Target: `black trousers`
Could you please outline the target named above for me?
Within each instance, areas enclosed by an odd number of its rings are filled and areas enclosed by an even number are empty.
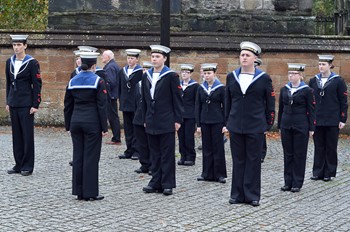
[[[120,142],[121,140],[120,135],[121,137],[120,126],[120,121],[118,113],[118,106],[117,99],[111,99],[109,104],[108,107],[108,119],[112,132],[113,135],[111,141],[116,142]]]
[[[230,145],[232,157],[232,175],[231,198],[235,199],[239,201],[248,203],[255,200],[259,201],[261,193],[261,148],[262,148],[264,133],[254,134],[241,134],[230,132]]]
[[[134,134],[133,123],[132,123],[134,116],[134,112],[129,112],[123,111],[123,118],[124,126],[125,140],[127,149],[124,152],[125,155],[129,157],[131,157],[136,151],[136,146],[135,144],[136,142]]]
[[[152,177],[148,185],[158,190],[174,188],[176,187],[175,166],[175,132],[170,133],[155,135],[148,134],[148,138],[150,150],[152,161]]]
[[[301,188],[303,185],[305,175],[305,171],[307,154],[307,150],[309,138],[309,131],[300,131],[293,129],[287,129],[281,128],[281,137],[284,154],[284,176],[285,186],[296,188]]]
[[[195,141],[194,134],[196,130],[196,126],[195,119],[193,118],[184,118],[180,128],[178,131],[179,143],[179,151],[181,155],[180,161],[195,161],[196,156],[195,145]]]
[[[263,143],[263,145],[261,155],[261,159],[265,159],[267,151],[267,147],[266,134],[264,134]]]
[[[135,125],[134,123],[134,132],[136,143],[136,147],[139,154],[139,161],[141,165],[141,170],[145,171],[149,171],[151,168],[150,169],[151,163],[150,152],[149,150],[148,139],[147,135],[145,131],[145,127],[140,125]]]
[[[75,195],[82,196],[83,198],[87,198],[94,197],[99,195],[98,180],[98,168],[100,157],[101,152],[102,134],[101,126],[97,123],[71,123],[70,131],[72,139],[73,145],[73,167],[72,178],[73,182],[72,194]]]
[[[220,124],[201,124],[202,144],[203,163],[201,176],[207,180],[212,180],[216,181],[220,177],[226,178],[227,176],[226,164],[225,157],[224,144],[222,132],[223,124],[219,123]]]
[[[34,168],[34,114],[30,114],[30,107],[10,107],[10,114],[12,129],[13,151],[15,162],[15,166],[12,168],[18,172],[23,171],[28,171],[32,172]]]
[[[313,175],[321,178],[328,177],[335,177],[336,175],[338,161],[337,156],[337,149],[339,133],[339,128],[336,126],[316,126],[315,131],[313,136],[314,142],[314,158],[313,171]]]

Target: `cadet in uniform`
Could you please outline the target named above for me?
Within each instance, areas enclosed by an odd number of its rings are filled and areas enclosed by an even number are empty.
[[[142,166],[134,171],[137,173],[147,173],[151,174],[151,160],[149,148],[147,135],[145,130],[142,112],[142,81],[140,80],[137,85],[135,89],[135,98],[136,104],[135,102],[136,108],[135,113],[133,121],[134,129],[134,134],[136,141],[136,147],[139,154],[139,161],[141,165]],[[143,62],[143,73],[145,73],[148,69],[152,68],[152,64],[149,62]]]
[[[201,176],[196,179],[199,181],[217,181],[221,183],[226,183],[225,179],[227,176],[223,135],[223,129],[225,125],[224,107],[225,103],[225,87],[216,77],[217,64],[202,64],[201,67],[203,69],[205,81],[201,85],[198,90],[196,98],[195,109],[197,128],[197,132],[201,133],[202,141],[202,145],[203,163]]]
[[[315,101],[313,91],[303,80],[303,73],[305,68],[305,64],[300,64],[288,63],[288,74],[289,82],[280,90],[278,119],[278,127],[280,130],[282,143],[284,154],[284,186],[280,188],[283,191],[299,192],[304,182],[307,151],[309,138],[313,135],[315,127]]]
[[[12,129],[13,151],[15,162],[15,166],[6,172],[9,174],[19,173],[24,176],[27,176],[32,174],[34,167],[34,158],[35,154],[34,143],[34,114],[38,111],[39,105],[41,102],[41,94],[42,82],[40,72],[40,67],[38,61],[31,56],[26,54],[27,42],[28,35],[11,35],[12,41],[12,46],[15,54],[10,58],[6,62],[6,109],[10,114]]]
[[[181,155],[180,160],[176,163],[179,165],[191,166],[195,164],[196,155],[195,146],[195,141],[194,134],[196,130],[195,113],[195,103],[197,90],[199,86],[195,80],[191,79],[191,75],[194,70],[194,66],[191,64],[180,64],[181,71],[181,75],[182,81],[181,80],[182,94],[183,104],[184,108],[183,117],[183,123],[178,131],[179,145],[179,151]]]
[[[119,96],[120,105],[120,109],[123,113],[123,117],[125,138],[127,148],[123,154],[119,155],[119,159],[131,159],[137,160],[139,157],[135,144],[135,138],[133,128],[133,122],[134,114],[136,107],[135,102],[135,90],[137,83],[141,80],[143,72],[142,67],[138,63],[140,51],[139,49],[126,49],[127,59],[127,64],[124,68],[120,70],[118,74],[118,78],[120,82],[119,88],[120,98]]]
[[[314,141],[314,159],[312,180],[319,180],[330,181],[332,177],[336,177],[337,165],[337,148],[339,132],[340,129],[344,128],[347,118],[348,105],[347,98],[347,86],[342,78],[330,70],[334,67],[332,63],[334,59],[334,55],[319,55],[319,69],[320,73],[310,80],[309,85],[314,91],[316,102],[316,125],[315,132],[313,137]]]
[[[101,200],[105,197],[99,195],[98,180],[98,168],[100,157],[102,140],[102,136],[106,136],[108,132],[107,119],[107,92],[104,80],[95,74],[96,62],[99,53],[93,52],[85,52],[80,54],[82,62],[81,67],[82,71],[70,80],[66,90],[64,102],[64,110],[65,126],[66,130],[70,132],[73,144],[73,170],[72,174],[73,178],[73,195],[77,195],[79,200]]]
[[[142,107],[144,121],[149,143],[152,160],[152,178],[147,186],[142,189],[147,193],[161,192],[165,195],[169,195],[173,194],[173,190],[176,186],[175,169],[175,132],[180,128],[182,121],[182,114],[183,108],[182,104],[180,80],[178,74],[165,65],[170,48],[160,45],[151,45],[151,60],[153,67],[144,74],[142,80]]]
[[[258,57],[261,52],[261,48],[257,44],[249,42],[241,42],[240,61],[241,67],[228,74],[226,82],[226,108],[227,128],[230,134],[230,145],[233,165],[232,176],[231,197],[229,201],[231,204],[246,203],[255,206],[259,206],[261,187],[261,152],[263,144],[264,134],[273,126],[275,111],[275,94],[272,85],[272,81],[269,75],[254,66],[254,62]]]

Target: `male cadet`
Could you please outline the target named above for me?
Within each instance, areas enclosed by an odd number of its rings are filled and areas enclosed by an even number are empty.
[[[176,187],[175,170],[175,133],[180,128],[182,121],[182,111],[183,111],[180,82],[178,74],[165,65],[170,48],[160,45],[151,45],[151,60],[153,67],[144,74],[142,80],[142,110],[146,132],[147,133],[152,161],[152,178],[147,186],[143,187],[143,191],[147,193],[161,192],[165,195],[170,195],[174,193],[172,189]]]
[[[13,151],[15,162],[15,166],[6,172],[9,174],[19,173],[24,176],[27,176],[32,174],[34,167],[34,114],[38,111],[39,105],[41,102],[41,94],[42,82],[40,72],[40,67],[38,61],[29,55],[27,55],[25,51],[27,47],[27,39],[28,35],[11,35],[12,41],[12,46],[15,54],[6,61],[6,109],[10,114],[12,129]]]
[[[113,135],[110,142],[106,142],[106,144],[117,145],[121,144],[120,131],[120,121],[118,113],[118,105],[117,101],[119,96],[119,88],[120,80],[118,77],[119,67],[114,58],[114,54],[111,50],[107,50],[103,52],[101,57],[102,61],[105,65],[103,68],[105,71],[108,84],[110,89],[109,94],[109,98],[110,100],[108,108],[108,119]]]
[[[123,113],[123,117],[125,138],[127,148],[123,154],[119,155],[119,159],[132,159],[137,160],[139,156],[135,144],[135,140],[133,127],[133,123],[134,113],[136,108],[135,99],[135,89],[138,83],[142,79],[143,69],[138,63],[141,50],[137,49],[127,49],[125,51],[127,55],[127,65],[122,69],[118,72],[118,76],[120,83],[119,88],[120,94],[119,98],[120,104],[120,109]]]

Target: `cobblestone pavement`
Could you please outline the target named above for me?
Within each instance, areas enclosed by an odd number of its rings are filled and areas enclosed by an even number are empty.
[[[92,202],[78,201],[71,193],[71,167],[67,164],[71,160],[72,148],[70,136],[61,128],[36,128],[35,134],[36,156],[36,166],[32,176],[8,175],[5,171],[13,166],[11,131],[9,127],[0,127],[0,142],[2,154],[0,158],[0,186],[1,190],[0,205],[0,231],[350,231],[350,154],[349,139],[341,139],[339,143],[339,166],[337,176],[332,182],[310,181],[311,172],[313,145],[310,141],[305,182],[300,193],[280,192],[283,181],[283,164],[281,143],[279,139],[268,138],[268,153],[262,169],[262,197],[259,208],[243,204],[233,205],[228,204],[231,182],[231,157],[226,143],[226,152],[228,175],[227,184],[199,182],[195,179],[201,174],[201,154],[198,150],[196,166],[191,167],[177,166],[177,187],[171,197],[160,194],[147,194],[142,192],[142,187],[146,185],[151,177],[147,175],[140,175],[132,172],[139,167],[138,161],[117,159],[116,154],[122,153],[126,146],[103,145],[100,166],[100,193],[105,196],[105,200]]]

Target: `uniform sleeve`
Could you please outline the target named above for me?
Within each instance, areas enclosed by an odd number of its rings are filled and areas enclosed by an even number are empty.
[[[8,96],[10,91],[11,83],[10,67],[11,63],[10,65],[10,60],[7,60],[6,65],[5,73],[6,77],[6,105],[8,105]]]
[[[224,125],[225,126],[227,121],[225,115],[225,111],[226,113],[225,108],[226,108],[225,103],[225,87],[223,87],[221,93],[221,97],[222,107],[221,105],[222,109],[222,113],[224,122],[223,121]]]
[[[107,117],[107,92],[104,80],[101,78],[99,81],[98,87],[97,90],[97,97],[96,95],[97,101],[97,105],[98,111],[101,127],[103,132],[108,132]]]
[[[70,129],[71,118],[73,113],[74,107],[74,99],[71,93],[71,91],[66,88],[66,90],[64,100],[64,117],[65,127],[66,131],[69,131]]]
[[[280,129],[281,127],[281,123],[284,106],[283,101],[283,89],[285,88],[281,88],[279,98],[279,102],[278,117],[277,128]]]
[[[200,116],[201,116],[202,106],[200,98],[201,88],[200,86],[197,91],[195,103],[195,115],[197,127],[201,127]]]
[[[38,108],[40,103],[41,103],[41,95],[42,81],[40,71],[40,66],[38,61],[36,60],[33,61],[33,66],[31,69],[31,79],[32,83],[33,93],[32,100],[33,98],[32,107],[34,108]]]
[[[341,78],[339,83],[338,90],[338,97],[340,105],[340,122],[346,123],[347,119],[348,106],[347,97],[348,96],[347,87],[343,79]]]
[[[229,86],[232,84],[232,78],[233,78],[232,74],[228,74],[226,78],[226,82],[225,97],[225,122],[229,121],[228,120],[231,108],[231,103],[232,99],[231,98],[231,94]]]
[[[147,89],[146,85],[146,81],[148,81],[147,79],[147,75],[148,74],[144,73],[141,80],[141,102],[142,118],[142,122],[145,123],[146,114],[147,110],[147,105],[145,97],[146,97],[146,93]]]
[[[181,89],[179,77],[176,73],[175,75],[172,76],[171,85],[172,96],[174,116],[176,124],[177,123],[181,123],[183,122],[183,118],[182,117],[184,109],[183,108],[183,102],[181,94]]]
[[[275,93],[273,87],[271,78],[268,75],[268,81],[265,96],[266,94],[266,121],[268,126],[267,127],[267,131],[269,131],[273,125],[275,117]]]
[[[307,103],[307,112],[309,128],[309,131],[314,131],[315,129],[316,122],[315,113],[315,106],[316,104],[315,99],[314,92],[312,88],[309,88],[307,94],[306,105]]]

